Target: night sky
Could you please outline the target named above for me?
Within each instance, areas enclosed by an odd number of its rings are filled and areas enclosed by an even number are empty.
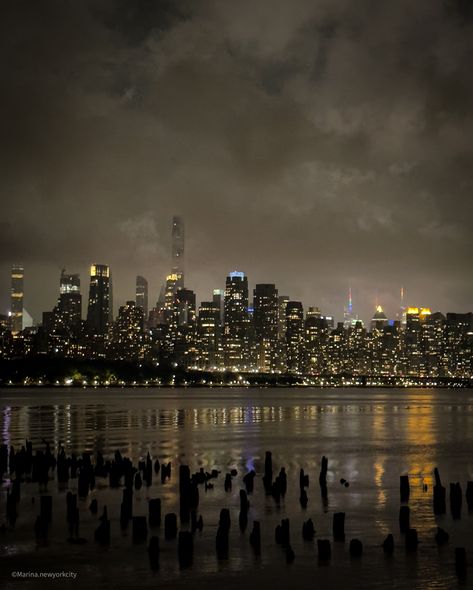
[[[281,292],[341,318],[349,283],[353,288],[354,310],[368,320],[377,299],[392,318],[399,307],[399,287],[405,287],[407,305],[430,305],[434,310],[473,312],[472,234],[473,204],[473,0],[393,0],[267,0],[155,2],[149,0],[41,1],[4,0],[1,4],[0,181],[0,314],[9,308],[9,275],[11,263],[25,264],[26,307],[36,320],[56,303],[60,268],[81,273],[83,295],[88,295],[88,267],[92,261],[112,266],[116,307],[134,296],[134,275],[142,274],[150,281],[150,303],[154,302],[170,263],[170,231],[172,214],[184,215],[186,225],[186,286],[196,290],[198,300],[210,298],[212,288],[223,287],[226,273],[237,268],[248,273],[251,289],[255,282],[275,282]]]

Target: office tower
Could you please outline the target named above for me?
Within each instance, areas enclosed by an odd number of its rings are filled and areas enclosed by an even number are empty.
[[[183,288],[179,288],[176,293],[174,298],[173,313],[170,325],[169,335],[172,340],[173,357],[175,362],[180,366],[187,368],[195,365],[196,353],[196,298],[195,293],[191,290]]]
[[[185,326],[195,325],[196,315],[196,296],[194,291],[184,288],[177,289],[174,299],[174,311],[176,322],[178,326],[187,325]]]
[[[425,364],[422,347],[422,334],[423,330],[422,326],[427,317],[431,315],[431,310],[427,308],[408,307],[406,311],[406,324],[404,334],[404,348],[403,346],[404,368],[405,374],[415,376],[423,375],[425,372]]]
[[[184,265],[185,239],[184,222],[181,216],[174,216],[172,220],[172,262],[171,267],[172,269],[171,274],[177,275],[176,290],[184,287]]]
[[[111,274],[109,266],[100,264],[92,264],[90,271],[90,282],[87,321],[88,327],[91,331],[97,334],[104,335],[112,321],[113,317],[112,313],[112,297]]]
[[[327,350],[329,329],[326,319],[322,317],[319,313],[311,313],[308,311],[306,317],[304,324],[304,370],[311,374],[317,375],[322,374],[326,371],[327,361]]]
[[[346,333],[346,347],[345,352],[346,356],[344,368],[346,372],[355,375],[365,375],[369,372],[370,364],[368,361],[369,357],[368,343],[368,335],[361,321],[354,321],[349,327],[345,329]],[[382,334],[382,332],[377,333]]]
[[[225,367],[234,370],[248,369],[250,365],[248,301],[248,283],[247,278],[243,272],[236,271],[229,273],[226,280],[226,284],[224,306],[224,331],[223,338]]]
[[[445,353],[447,368],[447,375],[453,377],[459,377],[473,374],[473,353],[472,349],[473,341],[473,313],[447,313],[444,339],[445,343]]]
[[[60,291],[57,310],[60,316],[64,326],[68,330],[76,330],[80,327],[82,316],[82,297],[80,291],[80,278],[79,274],[68,274],[63,268],[60,278]]]
[[[216,368],[217,363],[218,341],[218,336],[220,317],[220,311],[216,306],[214,301],[203,301],[199,308],[197,338],[197,347],[198,351],[197,358],[197,365],[201,368],[206,370]]]
[[[347,343],[347,335],[348,331],[344,327],[344,322],[337,322],[336,327],[329,332],[328,345],[327,349],[328,353],[328,373],[337,375],[345,372]]]
[[[136,306],[143,310],[144,323],[146,325],[148,317],[148,282],[145,278],[141,276],[136,276],[136,294],[135,298]]]
[[[13,265],[11,272],[11,307],[10,311],[11,325],[11,331],[13,336],[17,336],[23,329],[23,312],[24,290],[24,269],[22,265]]]
[[[286,357],[287,369],[289,372],[298,373],[302,371],[303,358],[304,318],[303,307],[301,302],[293,301],[288,301],[286,307]]]
[[[274,370],[276,366],[277,349],[278,339],[278,318],[279,314],[278,301],[278,292],[274,284],[257,284],[253,292],[253,321],[256,352],[256,363],[259,371],[264,372],[268,372]]]
[[[79,355],[80,347],[79,338],[81,334],[82,322],[82,297],[80,291],[80,278],[78,274],[72,274],[68,273],[63,269],[60,276],[59,285],[59,295],[57,304],[52,311],[43,312],[42,331],[44,335],[43,345],[44,351],[55,356],[68,357]]]
[[[286,333],[286,307],[289,300],[289,297],[285,295],[280,295],[278,298],[278,306],[279,310],[278,319],[278,336],[279,340],[284,341]]]
[[[213,289],[213,303],[215,308],[217,309],[218,313],[219,322],[220,326],[223,326],[224,320],[224,291],[221,289]]]
[[[179,280],[179,275],[175,273],[172,273],[168,275],[167,274],[164,292],[164,305],[160,309],[160,318],[159,323],[166,324],[171,324],[173,319],[173,314],[175,298],[175,295],[178,289]]]
[[[446,326],[446,319],[444,315],[439,312],[426,314],[423,322],[421,322],[421,350],[423,357],[423,366],[424,372],[419,376],[432,377],[441,377],[447,374],[447,366],[444,355]]]
[[[128,301],[125,305],[120,307],[117,318],[111,329],[111,336],[108,348],[108,355],[115,360],[137,360],[144,357],[144,352],[145,338],[143,326],[144,317],[143,312],[143,308],[137,306],[135,301]]]
[[[378,305],[374,314],[371,320],[370,328],[372,332],[376,330],[377,331],[382,332],[384,327],[388,325],[388,320],[381,306]]]
[[[402,375],[403,366],[402,365],[401,342],[401,320],[397,320],[384,327],[382,333],[376,332],[375,338],[371,335],[369,360],[371,361],[371,370],[364,371],[364,374],[383,375],[389,376]]]
[[[326,315],[328,316],[323,316],[326,322],[329,329],[334,329],[335,327],[335,320],[333,316],[330,316]]]
[[[224,315],[224,290],[220,289],[213,289],[213,303],[217,314],[216,343],[215,364],[217,368],[224,368],[223,337]]]
[[[311,306],[312,307],[309,307],[307,312],[306,313],[306,318],[312,318],[310,317],[320,318],[323,316],[322,315],[319,308]]]
[[[6,359],[10,356],[13,350],[13,338],[11,332],[11,318],[7,315],[0,315],[0,358]]]

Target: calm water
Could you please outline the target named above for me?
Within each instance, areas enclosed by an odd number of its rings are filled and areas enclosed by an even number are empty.
[[[469,515],[464,501],[461,521],[453,521],[450,513],[435,519],[432,510],[433,468],[438,466],[444,486],[459,481],[465,491],[467,480],[473,480],[473,390],[255,389],[15,390],[0,390],[0,429],[2,442],[19,448],[27,436],[37,449],[45,438],[56,448],[62,442],[68,453],[100,450],[109,458],[117,448],[136,462],[149,451],[153,458],[173,462],[173,477],[163,485],[155,476],[152,487],[135,493],[134,515],[146,514],[148,497],[161,497],[164,513],[178,510],[178,464],[188,463],[192,470],[217,468],[222,471],[212,491],[200,488],[200,512],[204,518],[204,531],[195,536],[193,569],[179,571],[175,542],[162,540],[161,570],[151,573],[145,546],[131,544],[131,528],[123,533],[118,522],[122,490],[108,488],[108,481],[97,480],[97,488],[80,505],[81,535],[90,541],[82,547],[68,545],[65,523],[65,492],[51,480],[49,490],[54,496],[54,517],[48,544],[37,546],[32,533],[38,506],[38,484],[23,485],[17,526],[0,536],[2,587],[69,585],[92,585],[104,588],[131,587],[138,584],[165,587],[186,587],[222,580],[231,588],[244,581],[255,587],[268,582],[279,586],[291,579],[301,587],[313,587],[315,580],[337,587],[446,589],[459,586],[455,575],[453,554],[455,546],[465,546],[473,567],[473,515]],[[302,520],[313,518],[317,538],[331,538],[332,512],[345,511],[347,544],[333,544],[331,565],[318,566],[314,544],[302,542]],[[411,486],[411,525],[418,530],[420,544],[416,555],[406,555],[399,529],[399,475],[409,473]],[[288,493],[279,508],[264,492],[261,478],[266,450],[272,450],[274,477],[284,465],[288,476]],[[91,497],[96,497],[100,508],[107,503],[112,529],[112,543],[108,549],[97,548],[92,538],[98,520],[87,511]],[[255,492],[250,498],[249,528],[242,534],[238,527],[239,496],[242,475],[252,468],[256,469]],[[230,507],[232,518],[229,559],[218,562],[215,551],[215,536],[221,507]],[[11,570],[78,571],[76,582],[13,581],[10,577]],[[274,543],[274,529],[283,517],[290,517],[292,546],[297,556],[294,564],[287,566],[281,549]],[[323,505],[317,482],[322,454],[329,458],[328,505]],[[262,550],[260,559],[254,558],[248,540],[252,520],[261,520]],[[305,511],[299,505],[298,477],[301,466],[310,475],[309,505]],[[363,560],[353,562],[348,555],[348,541],[356,536],[364,542]],[[390,531],[395,535],[396,550],[391,560],[384,557],[380,544]],[[450,533],[450,543],[438,550],[434,540],[437,523]],[[235,467],[238,471],[231,493],[223,491],[224,473]],[[5,514],[6,483],[0,495],[1,523]],[[342,477],[351,482],[348,489],[339,484]],[[473,581],[473,568],[466,583]]]

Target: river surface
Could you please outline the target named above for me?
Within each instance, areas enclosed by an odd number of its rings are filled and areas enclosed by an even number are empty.
[[[164,512],[178,512],[178,465],[187,463],[192,471],[217,469],[222,472],[210,491],[199,486],[203,531],[195,533],[193,566],[181,571],[177,558],[176,541],[164,541],[162,527],[149,532],[161,538],[160,570],[151,572],[145,545],[132,544],[131,527],[123,532],[118,521],[122,490],[108,488],[108,480],[99,479],[88,499],[80,501],[80,534],[88,543],[78,546],[67,543],[65,489],[59,489],[55,479],[48,484],[55,508],[48,542],[37,544],[32,527],[39,508],[38,484],[22,484],[17,525],[0,534],[0,574],[3,588],[66,586],[104,588],[146,587],[185,588],[214,583],[230,588],[330,585],[335,588],[448,589],[473,584],[473,514],[469,514],[464,496],[461,520],[453,520],[449,508],[449,482],[460,482],[464,493],[467,480],[473,480],[473,390],[424,389],[292,389],[288,388],[196,389],[0,389],[0,442],[20,448],[27,436],[33,443],[33,449],[42,449],[44,438],[56,449],[61,442],[68,454],[100,451],[109,459],[117,449],[136,463],[149,451],[153,459],[173,462],[172,478],[164,484],[155,476],[151,487],[134,492],[134,515],[147,515],[147,499],[160,497]],[[330,565],[318,565],[316,543],[304,542],[301,533],[303,520],[313,518],[317,538],[332,539],[333,512],[346,512],[346,543],[333,543]],[[407,555],[398,522],[400,503],[399,476],[409,474],[411,523],[419,535],[418,552]],[[272,451],[274,478],[284,465],[288,478],[288,492],[279,506],[265,494],[261,479],[266,451]],[[87,510],[91,499],[97,498],[100,512],[106,503],[111,521],[112,538],[110,548],[97,547],[92,537],[99,520]],[[243,475],[252,468],[257,472],[254,492],[250,497],[249,526],[244,533],[238,528],[239,496]],[[228,560],[216,559],[215,536],[222,507],[230,508],[232,521]],[[290,518],[291,543],[296,555],[293,565],[286,565],[283,550],[274,541],[274,529],[282,518]],[[433,467],[438,467],[447,492],[447,515],[434,517],[432,507]],[[76,571],[77,580],[12,579],[15,571]],[[465,546],[471,569],[466,581],[457,581],[454,565],[454,548]],[[261,521],[262,555],[256,559],[247,540],[254,520]],[[328,456],[328,504],[322,501],[318,481],[322,455]],[[308,505],[305,510],[299,504],[299,468],[309,474]],[[363,557],[359,561],[349,558],[348,544],[353,537],[363,541]],[[385,557],[380,544],[391,531],[397,545],[393,557]],[[439,549],[434,538],[438,525],[450,532],[450,542]],[[0,492],[0,524],[5,519],[7,480]],[[236,468],[231,492],[224,491],[224,475]],[[69,490],[77,490],[77,480],[69,480]],[[349,488],[339,484],[342,477],[350,483]]]

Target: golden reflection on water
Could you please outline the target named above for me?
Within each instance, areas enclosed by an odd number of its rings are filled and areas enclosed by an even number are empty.
[[[433,399],[433,392],[431,391],[426,393],[425,398],[420,406],[410,406],[406,408],[407,414],[405,433],[405,439],[409,445],[414,445],[421,448],[422,452],[415,454],[417,460],[409,466],[409,475],[412,486],[421,486],[424,484],[431,486],[433,482],[433,471],[435,467],[435,446],[437,442],[437,433],[435,429],[435,423],[433,411],[434,407],[432,403]]]

